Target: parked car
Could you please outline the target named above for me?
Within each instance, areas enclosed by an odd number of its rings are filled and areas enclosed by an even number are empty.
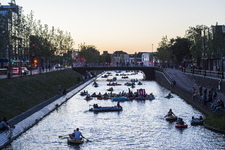
[[[18,67],[13,67],[13,74],[18,74],[16,75],[20,74],[19,69]]]
[[[56,64],[55,68],[60,68],[60,64]]]
[[[22,67],[20,68],[22,73],[23,74],[25,75],[28,74],[28,69],[26,67]]]

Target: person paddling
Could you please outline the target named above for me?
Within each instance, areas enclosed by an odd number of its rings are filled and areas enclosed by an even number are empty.
[[[74,132],[75,136],[74,139],[81,140],[82,140],[83,137],[84,138],[85,138],[79,130],[79,128],[77,128]],[[80,137],[82,137],[81,139]]]
[[[118,100],[117,107],[121,107],[120,103],[119,102]]]
[[[170,109],[168,113],[165,117],[169,116],[167,117],[172,116],[174,115],[175,117],[175,115],[172,111],[172,109]]]

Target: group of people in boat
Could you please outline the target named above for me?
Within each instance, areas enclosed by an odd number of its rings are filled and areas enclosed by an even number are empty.
[[[197,121],[201,123],[203,122],[203,117],[201,116],[198,118],[194,118],[194,116],[192,116],[192,118],[191,122],[194,122],[192,121],[197,122]],[[173,113],[172,109],[169,109],[168,113],[166,113],[168,114],[164,116],[166,117],[168,117],[175,116],[173,117],[177,116]],[[180,124],[181,125],[185,124],[184,123],[183,118],[178,117],[176,123]]]

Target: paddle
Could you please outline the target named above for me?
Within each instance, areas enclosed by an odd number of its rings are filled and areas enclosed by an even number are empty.
[[[58,136],[58,138],[61,138],[68,135],[63,135],[65,136]]]

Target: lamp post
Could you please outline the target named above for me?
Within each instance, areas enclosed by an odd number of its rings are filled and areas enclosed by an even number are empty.
[[[153,61],[153,43],[152,46],[152,66],[154,66]]]

